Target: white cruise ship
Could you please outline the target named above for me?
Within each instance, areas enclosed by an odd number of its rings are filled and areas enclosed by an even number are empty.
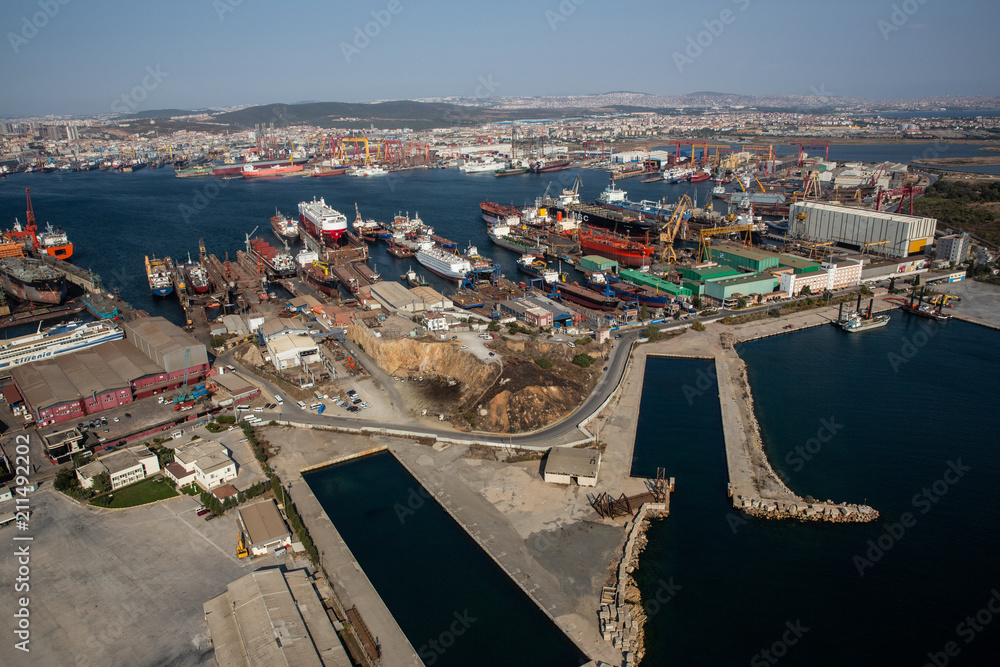
[[[314,198],[311,202],[300,202],[298,206],[300,223],[311,236],[322,241],[335,245],[349,226],[345,215],[325,204],[325,200],[321,197],[318,201]]]
[[[123,331],[112,323],[104,321],[85,323],[75,321],[56,326],[36,333],[6,340],[0,346],[0,370],[7,369],[42,359],[46,359],[87,348],[100,344],[125,338]]]
[[[422,246],[415,257],[418,262],[437,275],[450,280],[461,281],[473,268],[472,262],[464,256],[445,251],[434,246],[428,247]]]

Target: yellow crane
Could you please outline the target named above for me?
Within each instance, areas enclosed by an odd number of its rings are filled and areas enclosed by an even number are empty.
[[[753,228],[752,224],[745,225],[733,225],[702,229],[699,233],[699,241],[698,262],[707,262],[711,261],[710,247],[711,243],[711,237],[732,234],[746,234],[742,237],[738,237],[744,246],[751,246],[751,235]]]
[[[885,251],[885,247],[888,243],[888,240],[884,239],[883,240],[868,242],[861,244],[862,255],[867,254],[871,248],[877,248],[873,254],[876,256],[881,256]]]
[[[672,215],[661,231],[660,240],[662,247],[660,254],[660,262],[666,260],[672,264],[678,262],[673,246],[674,241],[683,219],[684,213],[689,209],[693,208],[693,203],[690,197],[685,194],[680,198]]]

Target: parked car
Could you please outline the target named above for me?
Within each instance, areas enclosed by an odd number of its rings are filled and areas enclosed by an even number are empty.
[[[211,510],[203,506],[197,510],[197,516],[203,516],[206,514],[210,513]]]
[[[210,513],[206,516],[205,517],[205,521],[209,521],[215,518],[215,515]]]

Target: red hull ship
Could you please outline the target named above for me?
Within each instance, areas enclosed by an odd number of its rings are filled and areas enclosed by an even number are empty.
[[[621,265],[629,267],[640,267],[649,265],[654,251],[653,247],[617,234],[607,231],[582,225],[579,231],[579,241],[584,254],[596,254],[616,261]]]

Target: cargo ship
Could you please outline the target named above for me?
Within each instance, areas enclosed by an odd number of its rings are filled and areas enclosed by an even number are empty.
[[[488,238],[495,244],[503,248],[519,253],[544,253],[544,248],[531,240],[510,234],[510,228],[506,225],[501,224],[494,226],[487,231]]]
[[[318,166],[314,166],[311,176],[314,177],[321,177],[342,175],[346,173],[347,169],[346,167],[331,168],[327,169],[322,169]]]
[[[364,280],[369,284],[375,284],[381,280],[380,274],[363,262],[355,262],[350,267]]]
[[[552,160],[540,159],[530,165],[529,170],[533,173],[539,174],[553,171],[569,169],[571,165],[570,160]]]
[[[461,255],[445,251],[436,247],[421,248],[415,255],[416,261],[438,276],[451,280],[460,281],[464,279],[467,274],[473,270],[473,264],[470,259]]]
[[[649,233],[655,233],[656,225],[654,221],[636,213],[610,209],[594,203],[584,203],[569,201],[564,202],[562,197],[559,202],[553,202],[551,208],[564,217],[578,221],[581,225],[585,225],[595,228],[600,228],[635,237],[644,237]]]
[[[518,166],[517,167],[511,166],[505,166],[504,168],[496,170],[493,175],[496,177],[500,177],[523,174],[528,172],[528,167]]]
[[[636,213],[646,218],[661,222],[665,222],[669,220],[675,207],[666,203],[666,198],[662,201],[642,200],[638,202],[633,202],[627,199],[626,192],[613,184],[606,187],[596,202],[598,206],[627,213]]]
[[[36,333],[5,340],[0,345],[0,371],[31,362],[54,357],[92,347],[104,343],[125,338],[123,331],[109,321],[85,323],[75,321],[58,325],[42,331],[40,326]]]
[[[148,282],[152,294],[156,296],[164,297],[171,294],[174,288],[172,283],[170,258],[158,259],[154,257],[145,256],[145,265]]]
[[[300,202],[298,206],[300,223],[308,233],[326,245],[335,246],[349,226],[345,215],[325,204],[325,200],[321,197],[318,201],[314,198],[311,202]]]
[[[0,257],[0,284],[8,296],[12,296],[22,301],[47,304],[60,304],[66,296],[67,286],[65,275],[38,259],[25,257]]]
[[[377,241],[379,232],[383,229],[382,224],[372,219],[367,220],[363,220],[358,208],[357,203],[355,203],[356,217],[353,223],[354,232],[363,240],[368,243],[373,243]]]
[[[208,176],[212,175],[214,167],[213,165],[205,165],[186,168],[179,168],[174,171],[176,171],[175,176],[178,178],[190,178]]]
[[[495,174],[498,170],[506,168],[506,164],[495,160],[491,158],[481,161],[467,161],[459,167],[459,170],[466,174],[490,172]]]
[[[605,311],[613,311],[619,306],[620,300],[612,294],[603,294],[574,283],[568,283],[560,281],[556,286],[556,290],[561,297],[584,307]]]
[[[712,178],[711,172],[707,169],[703,169],[693,172],[690,176],[689,181],[693,183],[700,182],[708,180]]]
[[[288,164],[265,167],[258,167],[253,163],[246,164],[241,172],[242,179],[258,179],[277,178],[294,175],[303,172],[304,166],[302,165]]]
[[[295,263],[290,253],[280,251],[263,239],[251,239],[247,236],[246,245],[248,255],[263,267],[269,277],[277,279],[296,276],[296,268]]]
[[[294,220],[283,215],[276,210],[276,214],[270,218],[271,229],[278,238],[285,238],[292,239],[298,237],[298,225]]]
[[[215,177],[239,177],[242,173],[245,166],[253,165],[254,169],[267,169],[273,167],[287,165],[304,165],[308,162],[308,158],[304,157],[288,158],[264,160],[255,160],[247,162],[236,162],[214,166],[210,174]]]
[[[329,267],[316,263],[311,263],[304,266],[307,281],[309,282],[322,292],[334,296],[338,296],[338,281],[336,277],[330,273]]]
[[[597,254],[617,261],[621,266],[636,267],[649,266],[654,251],[654,247],[604,230],[582,225],[579,231],[579,240],[581,248],[584,254]]]
[[[188,263],[184,265],[183,269],[187,277],[187,289],[191,292],[199,294],[207,293],[210,289],[210,282],[208,274],[205,268],[199,262],[193,261],[189,258]]]
[[[512,224],[516,224],[520,221],[521,213],[517,208],[488,201],[484,201],[480,205],[483,220],[491,225],[499,223]]]
[[[886,314],[872,315],[873,299],[871,299],[866,310],[861,310],[861,294],[859,294],[855,309],[845,314],[843,302],[839,305],[838,319],[833,323],[846,332],[853,333],[875,328],[879,328],[887,325],[891,317]]]

